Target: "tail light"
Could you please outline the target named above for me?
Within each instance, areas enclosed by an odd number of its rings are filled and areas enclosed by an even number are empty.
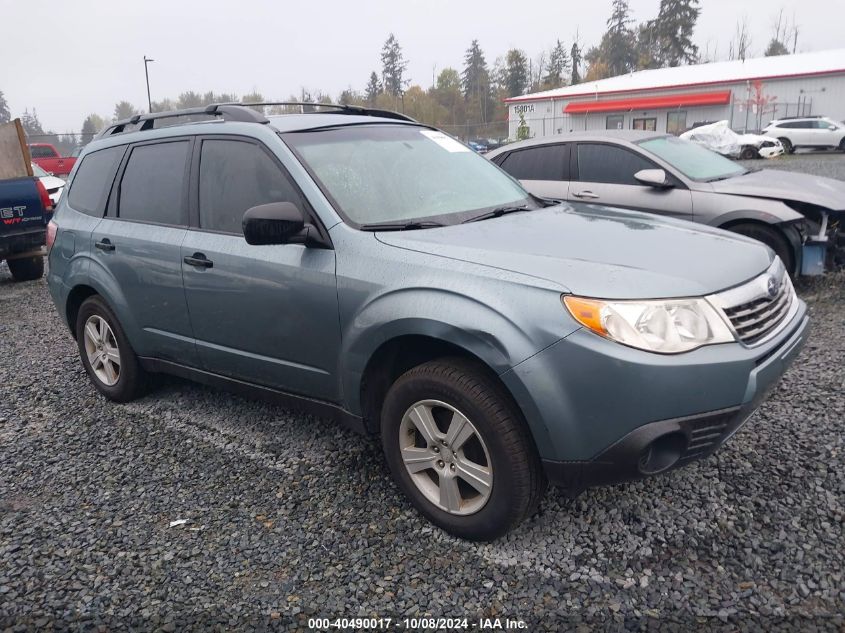
[[[58,227],[54,220],[50,220],[46,228],[46,249],[48,254],[49,254],[54,244],[57,235],[57,231]]]
[[[36,179],[36,182],[40,198],[44,211],[49,212],[53,212],[53,205],[46,188],[40,179]]]

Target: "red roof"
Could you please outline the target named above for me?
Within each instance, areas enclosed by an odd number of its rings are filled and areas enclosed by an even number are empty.
[[[678,94],[626,99],[600,101],[596,100],[569,102],[563,111],[570,114],[596,112],[662,109],[671,108],[716,105],[723,105],[730,102],[731,90],[714,92]]]

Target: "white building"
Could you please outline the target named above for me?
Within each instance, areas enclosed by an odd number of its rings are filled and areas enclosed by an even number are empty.
[[[773,119],[786,116],[822,115],[845,121],[845,49],[640,71],[615,77],[512,98],[508,100],[509,138],[516,138],[522,115],[532,138],[572,131],[604,129],[642,129],[679,134],[697,122],[725,120],[737,131],[756,131]]]

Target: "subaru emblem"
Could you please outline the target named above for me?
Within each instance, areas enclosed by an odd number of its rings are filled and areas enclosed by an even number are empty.
[[[780,286],[779,282],[775,278],[770,276],[767,281],[767,292],[770,297],[775,297],[778,293]]]

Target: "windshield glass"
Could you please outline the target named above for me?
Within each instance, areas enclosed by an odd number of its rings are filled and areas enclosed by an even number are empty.
[[[665,161],[691,179],[698,181],[708,181],[728,178],[746,173],[746,169],[721,155],[695,143],[674,137],[660,137],[639,142],[640,147]]]
[[[40,167],[34,163],[32,163],[33,176],[40,178],[44,177],[48,177],[50,174]]]
[[[345,218],[357,225],[428,220],[449,224],[456,223],[481,212],[507,206],[535,206],[525,191],[513,180],[484,158],[442,132],[409,125],[376,124],[351,126],[285,134],[284,139],[295,151]]]

